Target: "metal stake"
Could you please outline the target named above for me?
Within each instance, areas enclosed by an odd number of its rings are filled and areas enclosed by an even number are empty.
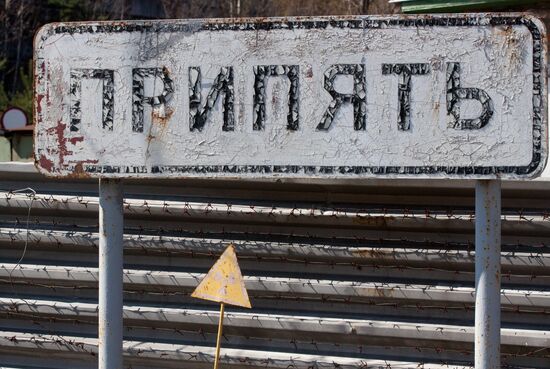
[[[500,271],[501,231],[501,185],[500,180],[478,180],[476,184],[475,219],[475,285],[476,289],[475,302],[475,369],[500,369],[500,327],[501,323],[500,294],[501,277]]]
[[[215,356],[214,369],[218,369],[219,361],[220,350],[222,333],[223,326],[224,312],[224,303],[222,302],[220,306],[220,310],[219,325],[218,329],[217,340]]]
[[[99,188],[99,320],[98,324],[99,332],[99,369],[122,369],[123,315],[123,198],[122,184],[121,180],[105,179],[100,179]]]

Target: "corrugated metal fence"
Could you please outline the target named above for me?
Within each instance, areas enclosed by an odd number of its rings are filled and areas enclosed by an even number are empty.
[[[169,181],[128,181],[125,185],[125,262],[124,283],[125,366],[129,368],[208,368],[212,366],[219,307],[188,296],[230,241],[235,244],[253,307],[252,311],[229,307],[225,322],[222,368],[467,368],[473,363],[474,271],[474,194],[472,182],[440,181],[392,181],[374,180],[358,182],[173,180]],[[47,180],[35,173],[30,165],[0,167],[0,368],[95,368],[97,353],[98,221],[97,182]],[[503,183],[502,309],[502,367],[550,368],[550,183],[542,181]]]

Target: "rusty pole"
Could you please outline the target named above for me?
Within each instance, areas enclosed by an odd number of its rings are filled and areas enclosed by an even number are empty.
[[[475,369],[500,369],[500,287],[501,283],[500,268],[501,233],[501,185],[500,180],[476,180],[475,221],[475,348]]]
[[[123,315],[123,194],[121,181],[112,179],[100,179],[99,186],[99,313],[98,332],[99,344],[99,369],[122,369]]]
[[[221,342],[223,328],[224,312],[224,304],[223,301],[220,305],[220,312],[218,329],[217,338],[216,349],[215,354],[214,369],[218,369],[219,365],[219,361]]]

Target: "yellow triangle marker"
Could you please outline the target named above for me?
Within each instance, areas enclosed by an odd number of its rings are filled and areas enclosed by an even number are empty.
[[[246,290],[233,245],[230,245],[220,257],[194,291],[191,296],[196,298],[234,305],[248,308],[252,307]]]
[[[248,308],[252,307],[246,290],[233,245],[229,245],[207,274],[199,284],[191,296],[197,298],[211,301],[220,302],[220,313],[215,356],[214,369],[218,369],[220,352],[224,313],[224,304],[234,305]]]

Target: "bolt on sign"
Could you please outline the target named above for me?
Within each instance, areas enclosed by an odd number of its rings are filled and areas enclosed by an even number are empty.
[[[200,20],[55,24],[44,26],[35,38],[36,99],[35,104],[36,133],[35,156],[40,171],[50,176],[130,177],[338,177],[523,178],[539,176],[547,159],[547,126],[546,43],[544,27],[538,19],[524,14],[475,14],[462,15],[214,20]]]

